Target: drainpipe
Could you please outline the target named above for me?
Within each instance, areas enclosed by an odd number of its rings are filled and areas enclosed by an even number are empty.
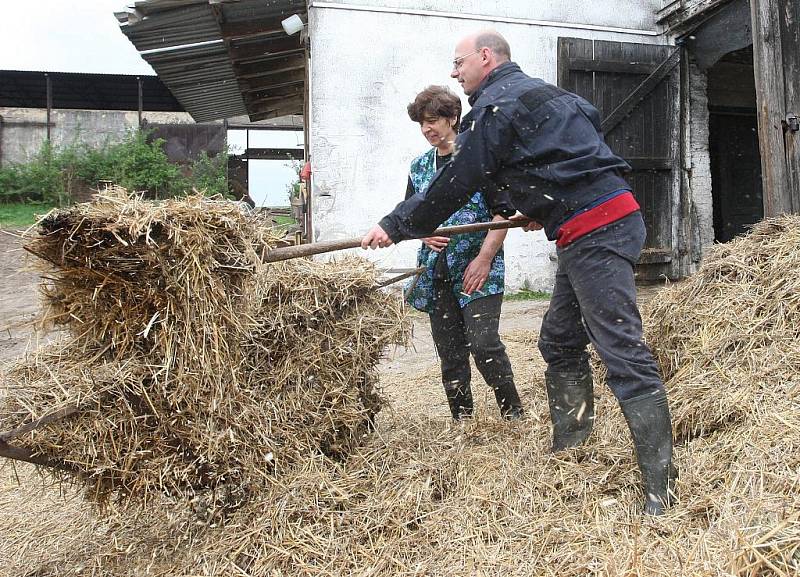
[[[51,79],[48,73],[45,73],[46,83],[46,104],[47,108],[46,117],[46,135],[48,143],[51,139],[51,122],[52,100],[52,88]]]
[[[140,131],[142,127],[143,117],[143,85],[141,77],[137,76],[138,96],[138,124]]]

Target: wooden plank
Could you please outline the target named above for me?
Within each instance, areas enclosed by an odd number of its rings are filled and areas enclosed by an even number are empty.
[[[277,57],[265,58],[261,60],[237,64],[237,72],[240,77],[251,78],[265,73],[274,74],[283,71],[290,71],[304,67],[305,61],[302,52],[298,53],[286,55]]]
[[[613,111],[610,114],[602,123],[603,132],[609,132],[615,127],[663,80],[680,61],[680,48],[675,48],[667,59],[663,61],[651,75]]]
[[[593,102],[603,118],[609,113],[624,96],[627,91],[626,87],[631,83],[635,86],[639,81],[637,76],[620,75],[613,72],[599,72],[594,74],[595,81],[594,88],[595,98]],[[617,62],[622,59],[621,43],[612,41],[594,41],[594,58],[601,61],[610,61]],[[616,143],[608,143],[618,154],[623,155],[623,149],[614,147]]]
[[[304,160],[304,150],[301,148],[249,148],[236,158],[252,160],[285,160],[292,159],[300,161]]]
[[[248,62],[252,60],[259,60],[265,57],[272,57],[281,56],[298,52],[302,54],[303,48],[296,37],[285,36],[283,39],[271,39],[268,44],[263,42],[251,43],[232,43],[229,53],[230,57],[233,62],[241,63]]]
[[[785,92],[785,108],[787,116],[800,117],[800,3],[796,0],[781,0],[781,35]],[[787,179],[794,212],[800,212],[800,131],[793,130],[787,123],[784,135],[785,156],[787,164]]]
[[[273,79],[266,77],[258,77],[261,79],[243,79],[240,86],[248,92],[260,90],[269,90],[276,88],[292,86],[302,86],[305,80],[304,66],[300,66],[290,71],[279,74],[277,78]],[[269,71],[265,71],[265,75],[270,75]]]
[[[593,45],[591,40],[575,38],[559,38],[558,47],[558,86],[582,96],[593,102],[593,76],[591,72],[580,70],[572,70],[570,63],[574,59],[591,60],[593,53]]]
[[[571,38],[558,38],[557,59],[557,85],[567,90],[571,90],[569,83],[569,74],[570,70],[569,63],[570,58],[569,53]]]
[[[751,0],[755,82],[756,88],[759,142],[761,157],[764,206],[764,216],[774,216],[792,212],[798,208],[793,206],[785,157],[783,128],[786,87],[784,83],[779,0]]]
[[[601,61],[597,61],[584,58],[569,58],[569,70],[576,70],[592,72],[607,72],[623,74],[648,74],[652,73],[655,67],[653,64],[644,62]]]
[[[301,96],[288,98],[280,102],[272,104],[265,104],[249,107],[249,114],[252,122],[269,118],[294,114],[302,114],[303,108],[303,100]]]
[[[644,170],[661,171],[666,170],[668,171],[673,169],[673,159],[669,157],[625,157],[625,159],[634,171]]]
[[[249,113],[250,120],[254,122],[289,115],[304,115],[302,98],[298,98],[281,104],[281,105],[274,107],[252,109]]]
[[[570,70],[570,77],[576,89],[592,95],[592,99],[596,97],[596,89],[594,81],[594,74],[590,72]],[[580,56],[589,58],[593,58],[594,50],[594,44],[592,40],[584,39],[575,41],[571,48],[571,56]]]
[[[682,0],[680,8],[676,9],[674,8],[658,15],[657,23],[662,24],[668,27],[669,31],[676,35],[680,35],[693,29],[700,25],[703,21],[712,15],[717,10],[731,0]]]
[[[672,251],[667,249],[651,248],[647,248],[642,250],[639,260],[639,264],[668,263],[672,261]]]

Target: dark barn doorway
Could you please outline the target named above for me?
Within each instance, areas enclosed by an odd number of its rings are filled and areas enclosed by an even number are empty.
[[[726,242],[747,231],[751,225],[761,220],[764,216],[762,183],[757,120],[752,45],[740,50],[726,54],[708,70],[709,138],[709,149],[711,168],[714,227],[715,242]]]

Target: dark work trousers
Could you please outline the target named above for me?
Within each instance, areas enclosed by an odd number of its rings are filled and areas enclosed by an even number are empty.
[[[553,294],[540,331],[539,348],[550,370],[567,372],[582,372],[588,369],[587,345],[591,341],[608,370],[608,384],[618,400],[622,401],[663,388],[663,382],[651,352],[642,339],[642,321],[637,307],[634,268],[644,244],[646,234],[642,214],[638,211],[578,239],[565,247],[557,249],[558,266]]]
[[[478,369],[488,385],[494,389],[506,385],[513,385],[513,374],[510,362],[498,332],[503,294],[496,294],[471,300],[462,310],[449,280],[435,280],[434,285],[434,310],[429,314],[433,339],[441,362],[442,381],[446,390],[454,390],[460,388],[465,392],[469,391],[471,376],[469,357],[471,351]]]

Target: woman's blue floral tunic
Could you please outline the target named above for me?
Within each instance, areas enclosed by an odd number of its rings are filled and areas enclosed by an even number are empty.
[[[407,298],[410,305],[423,312],[433,312],[433,286],[436,262],[440,255],[446,257],[449,276],[454,293],[462,308],[472,300],[486,296],[504,292],[505,267],[502,247],[494,257],[487,280],[482,288],[468,296],[462,292],[464,274],[468,265],[478,255],[487,232],[454,235],[445,249],[438,254],[423,243],[418,253],[417,266],[427,266],[426,270],[421,274]],[[482,192],[476,192],[466,204],[446,220],[442,226],[452,226],[492,221],[493,216]],[[436,147],[431,149],[411,162],[410,180],[416,194],[424,194],[436,172]]]

